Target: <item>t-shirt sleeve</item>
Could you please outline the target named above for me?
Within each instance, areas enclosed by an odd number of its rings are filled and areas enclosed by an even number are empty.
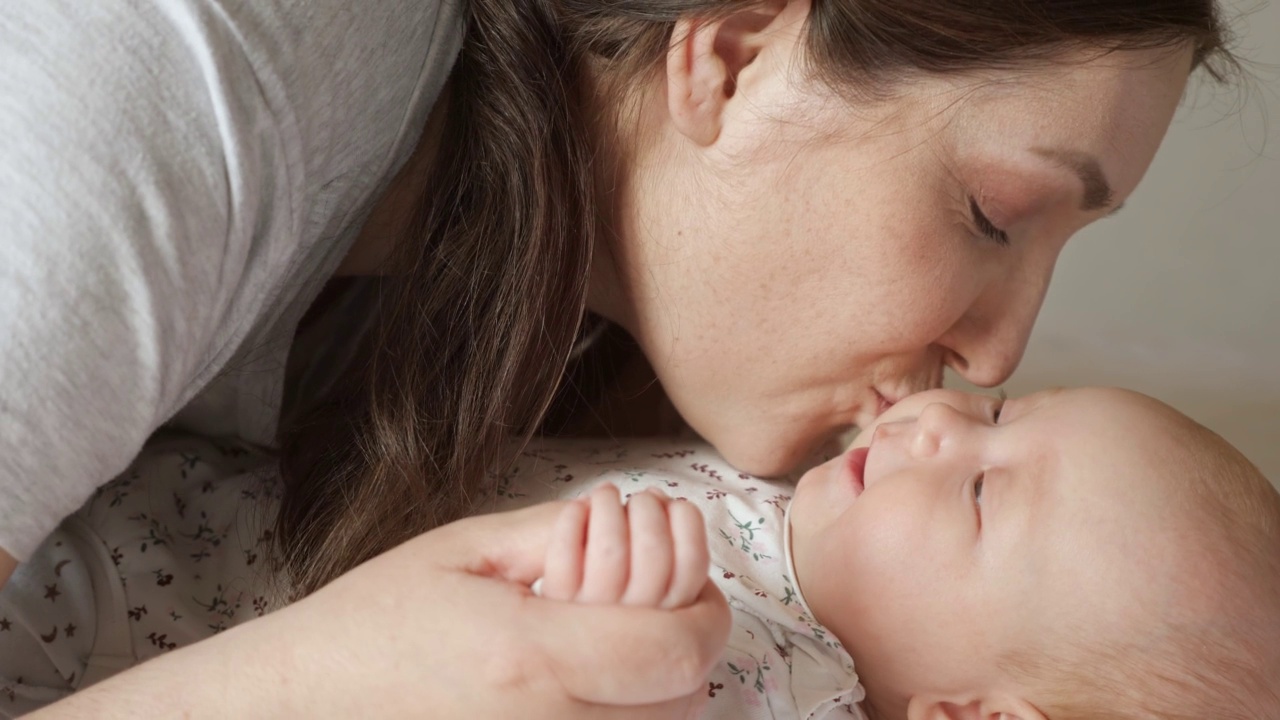
[[[0,547],[24,560],[61,519],[83,503],[95,487],[124,468],[150,433],[189,397],[192,381],[215,354],[219,328],[240,320],[229,314],[231,295],[252,255],[265,218],[287,216],[287,208],[267,207],[278,196],[279,144],[246,78],[253,77],[230,27],[210,16],[219,4],[133,0],[13,0],[0,6],[0,210]]]

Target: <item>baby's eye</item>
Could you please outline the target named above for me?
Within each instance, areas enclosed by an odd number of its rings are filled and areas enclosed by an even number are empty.
[[[982,495],[984,485],[985,475],[979,475],[974,482],[973,488],[974,500],[975,504],[979,506],[981,505]]]
[[[998,424],[1000,419],[1004,404],[1003,401],[993,405],[992,414],[992,424]]]

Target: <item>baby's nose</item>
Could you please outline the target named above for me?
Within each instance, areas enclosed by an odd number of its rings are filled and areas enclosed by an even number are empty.
[[[940,434],[922,423],[918,423],[918,429],[911,441],[910,447],[912,455],[917,459],[927,459],[935,456],[940,450],[942,439]]]
[[[919,415],[915,424],[915,435],[912,440],[912,453],[919,458],[931,457],[937,454],[946,439],[956,434],[962,429],[967,418],[965,414],[946,402],[934,402],[925,407]]]

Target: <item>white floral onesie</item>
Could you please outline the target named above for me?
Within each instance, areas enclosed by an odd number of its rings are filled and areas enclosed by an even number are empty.
[[[266,562],[270,523],[279,492],[266,455],[244,445],[185,436],[152,441],[123,475],[101,488],[85,506],[65,520],[0,591],[0,718],[28,713],[132,665],[260,616],[276,606]]]
[[[0,592],[0,718],[30,712],[124,668],[257,617],[283,604],[264,563],[280,487],[270,471],[270,457],[243,446],[185,437],[152,443],[122,477],[103,487],[87,505],[64,522]],[[599,482],[614,482],[626,496],[653,487],[700,506],[709,531],[713,578],[732,607],[733,627],[727,649],[709,679],[703,720],[751,720],[866,719],[857,704],[865,697],[850,658],[838,641],[812,618],[792,578],[785,513],[793,486],[737,473],[704,443],[679,441],[546,441],[536,441],[497,483],[493,511],[585,495]]]
[[[509,472],[499,478],[494,510],[505,510],[549,500],[586,496],[598,482],[613,482],[626,497],[651,487],[700,506],[709,534],[713,579],[729,601],[733,616],[733,627],[726,651],[710,677],[702,720],[794,720],[850,718],[866,720],[858,703],[865,697],[849,656],[836,638],[814,620],[796,586],[789,551],[786,512],[793,488],[791,483],[768,481],[735,471],[709,447],[698,442],[628,441],[624,444],[595,441],[536,441]]]

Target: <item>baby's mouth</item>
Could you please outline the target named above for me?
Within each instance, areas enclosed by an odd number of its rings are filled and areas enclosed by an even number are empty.
[[[861,495],[865,489],[865,472],[867,457],[869,453],[869,447],[858,447],[849,451],[846,457],[845,466],[850,476],[850,481],[853,488],[855,498]]]

